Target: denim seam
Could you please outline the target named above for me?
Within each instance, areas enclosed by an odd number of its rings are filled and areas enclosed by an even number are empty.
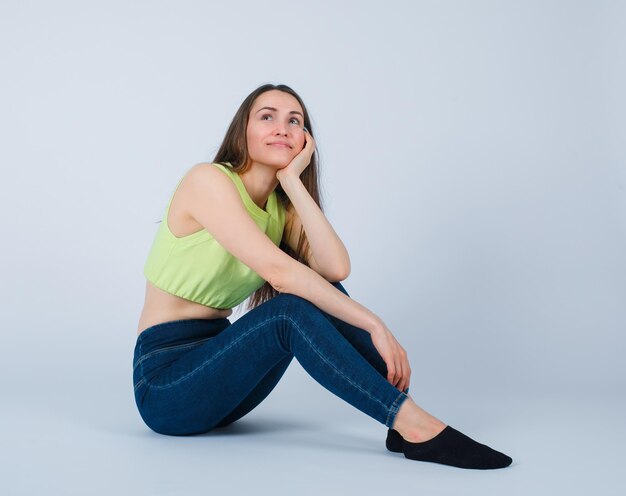
[[[154,355],[159,353],[178,349],[182,349],[196,345],[211,339],[216,336],[213,336],[205,338],[190,343],[168,346],[154,350],[153,350],[145,355],[138,358],[133,368],[133,372],[138,365],[146,359]]]
[[[296,322],[292,320],[289,316],[286,316],[287,319],[291,321],[305,341],[307,341],[312,349],[329,365],[341,376],[345,378],[347,382],[357,389],[382,406],[386,409],[389,408],[377,398],[373,397],[369,392],[356,383],[352,381],[349,377],[344,374],[331,363],[313,344],[310,340],[308,340]]]
[[[275,320],[281,317],[286,317],[283,315],[277,315],[269,318],[259,323],[240,336],[227,347],[221,350],[215,355],[206,360],[194,369],[178,379],[170,383],[162,385],[156,385],[148,384],[149,389],[161,390],[170,388],[198,372],[202,368],[214,361],[227,351],[234,346],[251,333],[268,322]]]
[[[138,355],[141,356],[142,352],[142,346],[143,342],[141,341],[139,341],[138,346],[139,344]],[[143,365],[140,361],[140,365],[141,365],[139,370],[140,376],[144,377]],[[133,374],[135,370],[135,367],[133,367]]]
[[[398,411],[401,405],[399,400],[404,396],[409,396],[404,393],[404,392],[400,392],[400,393],[394,401],[391,406],[386,420],[385,425],[390,428],[393,426],[389,425],[391,416],[397,414]]]
[[[146,382],[144,377],[142,377],[134,387],[134,391],[136,392],[139,387]]]

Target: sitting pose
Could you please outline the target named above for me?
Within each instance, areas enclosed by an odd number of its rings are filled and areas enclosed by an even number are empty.
[[[212,163],[198,163],[189,169],[173,192],[145,264],[146,291],[133,358],[133,380],[136,405],[145,424],[155,432],[168,435],[200,434],[235,422],[259,405],[279,382],[294,356],[310,376],[331,392],[388,428],[386,447],[411,459],[477,469],[495,469],[511,465],[511,458],[464,435],[421,409],[408,394],[411,371],[405,350],[379,317],[350,297],[341,283],[351,271],[348,252],[320,208],[317,161],[311,123],[303,100],[289,86],[265,84],[252,92],[241,104]],[[232,323],[227,319],[234,307],[249,297],[248,312]]]

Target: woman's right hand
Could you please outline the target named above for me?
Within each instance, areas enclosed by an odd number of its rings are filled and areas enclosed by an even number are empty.
[[[398,389],[403,392],[409,387],[411,371],[406,351],[404,349],[395,338],[391,332],[384,323],[383,323],[370,333],[372,341],[387,366],[388,373],[387,380]]]
[[[312,155],[315,151],[316,144],[314,139],[308,132],[304,132],[305,140],[305,147],[296,155],[293,158],[287,166],[281,169],[276,172],[276,178],[282,183],[283,180],[290,177],[299,178],[303,171],[307,168],[311,161]]]

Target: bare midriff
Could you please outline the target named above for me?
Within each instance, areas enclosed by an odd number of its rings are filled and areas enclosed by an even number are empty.
[[[158,324],[176,320],[189,319],[212,319],[225,318],[229,316],[233,313],[232,309],[218,309],[206,306],[171,294],[158,288],[148,281],[146,281],[146,289],[144,305],[139,321],[137,331],[137,336],[150,327]]]

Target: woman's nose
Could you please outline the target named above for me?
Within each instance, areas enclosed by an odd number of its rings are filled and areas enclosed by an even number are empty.
[[[287,129],[285,125],[281,123],[277,123],[276,125],[275,132],[276,134],[287,135]]]

